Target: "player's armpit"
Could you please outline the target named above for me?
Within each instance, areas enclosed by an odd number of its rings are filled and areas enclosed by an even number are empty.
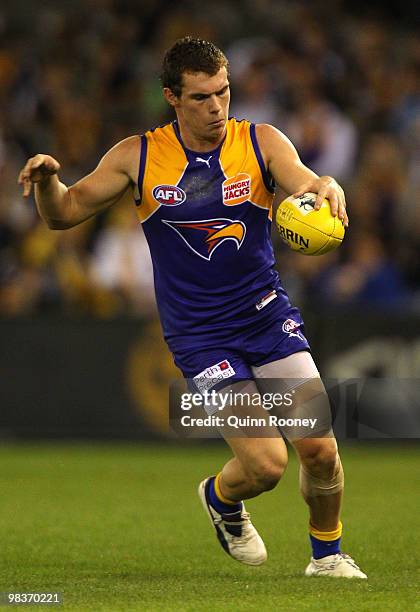
[[[261,152],[267,168],[279,186],[288,194],[293,193],[303,184],[318,178],[316,174],[302,163],[294,146],[288,138],[281,132],[273,126],[266,124],[260,124],[256,126],[256,134]]]

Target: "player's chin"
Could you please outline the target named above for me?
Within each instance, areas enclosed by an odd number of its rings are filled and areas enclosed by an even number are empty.
[[[218,134],[222,134],[224,131],[226,127],[226,121],[227,120],[223,119],[222,120],[215,122],[209,124],[208,128],[209,132],[213,135]]]

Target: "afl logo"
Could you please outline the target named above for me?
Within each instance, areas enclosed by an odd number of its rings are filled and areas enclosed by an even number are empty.
[[[154,198],[159,204],[167,206],[176,206],[181,204],[186,200],[186,195],[184,191],[180,188],[176,186],[172,185],[159,185],[154,188],[152,194]]]

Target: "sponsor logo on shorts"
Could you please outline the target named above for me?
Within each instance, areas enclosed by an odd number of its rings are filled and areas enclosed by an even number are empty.
[[[258,311],[262,309],[268,304],[272,301],[277,298],[277,291],[273,290],[267,294],[256,303],[256,308]]]
[[[287,334],[288,334],[289,338],[292,337],[296,337],[302,340],[304,339],[303,335],[300,331],[299,328],[301,324],[289,318],[289,319],[285,320],[282,326],[282,331]]]
[[[180,188],[176,186],[172,185],[158,185],[153,188],[152,194],[155,200],[160,204],[166,206],[176,206],[181,204],[185,201],[186,197],[186,193]]]
[[[251,178],[249,174],[245,173],[240,173],[233,177],[229,178],[224,181],[222,185],[223,195],[223,204],[229,206],[237,205],[245,202],[250,199],[251,193]]]
[[[194,377],[193,380],[200,392],[208,390],[215,386],[216,384],[224,379],[232,377],[236,372],[227,359],[222,361],[207,368]]]

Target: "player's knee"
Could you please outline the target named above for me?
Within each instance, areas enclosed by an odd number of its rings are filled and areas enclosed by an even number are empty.
[[[320,442],[315,442],[301,458],[302,464],[307,471],[319,478],[329,478],[333,476],[338,462],[338,452],[336,443],[334,439],[320,439]]]
[[[254,486],[259,490],[266,491],[273,489],[279,482],[287,466],[287,460],[281,459],[277,459],[275,460],[267,458],[253,464],[251,471],[251,478],[254,482]]]
[[[301,462],[299,478],[301,491],[305,499],[312,497],[331,495],[340,493],[344,487],[344,474],[339,454],[336,452],[334,457],[325,455],[323,464],[322,461],[316,465],[312,465],[311,470]]]

